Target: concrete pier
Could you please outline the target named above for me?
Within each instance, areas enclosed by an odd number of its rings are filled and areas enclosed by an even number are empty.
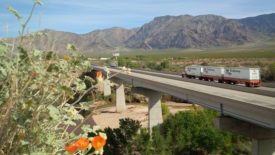
[[[110,80],[106,79],[105,81],[104,79],[104,97],[110,96],[111,94],[111,84]]]
[[[127,110],[126,104],[125,101],[125,96],[124,87],[123,83],[119,83],[116,88],[116,111],[118,112],[122,112]]]
[[[148,119],[148,126],[151,132],[153,127],[159,125],[163,123],[162,112],[161,103],[161,99],[162,93],[161,93],[157,91],[152,90],[143,88],[132,88],[132,92],[136,93],[141,94],[149,98],[148,109],[148,114],[149,112]]]
[[[275,155],[275,130],[258,126],[250,123],[249,122],[245,122],[231,117],[222,116],[218,118],[217,118],[215,122],[215,126],[225,131],[236,133],[250,137],[253,139],[252,144],[252,155]]]
[[[162,113],[161,102],[161,98],[162,94],[160,92],[154,91],[150,91],[147,95],[149,98],[149,103],[148,107],[149,113],[149,126],[150,130],[155,126],[159,125],[163,123]]]
[[[252,142],[252,155],[275,155],[275,138],[270,138],[266,139],[253,139]]]

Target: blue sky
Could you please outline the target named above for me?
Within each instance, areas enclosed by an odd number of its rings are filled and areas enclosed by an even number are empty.
[[[33,17],[28,28],[29,33],[30,32],[41,30],[46,28],[83,34],[94,30],[115,27],[120,27],[131,28],[138,27],[158,16],[169,15],[182,15],[187,14],[191,15],[214,14],[223,16],[227,18],[240,18],[259,15],[262,14],[275,13],[275,4],[274,0],[194,0],[42,0],[43,4],[42,6],[37,7]],[[16,20],[16,18],[7,11],[6,6],[12,6],[26,18],[32,6],[33,0],[0,0],[0,38],[8,36],[16,36],[18,33],[19,25]]]

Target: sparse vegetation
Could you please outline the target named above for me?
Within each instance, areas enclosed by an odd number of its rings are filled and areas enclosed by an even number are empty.
[[[141,69],[161,71],[173,73],[177,74],[181,74],[181,73],[186,65],[194,64],[196,65],[219,66],[238,67],[242,66],[243,67],[260,67],[261,69],[262,81],[274,81],[274,73],[272,65],[275,60],[275,47],[265,51],[250,51],[246,50],[233,52],[233,51],[218,51],[215,48],[212,52],[208,50],[201,52],[180,52],[180,50],[170,51],[169,50],[158,53],[154,52],[152,54],[138,55],[131,55],[123,56],[119,57],[119,61],[125,66],[135,69]]]

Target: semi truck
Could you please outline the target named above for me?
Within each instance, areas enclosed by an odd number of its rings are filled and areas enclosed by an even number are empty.
[[[245,86],[249,87],[251,86],[256,87],[260,86],[261,82],[260,77],[260,69],[258,68],[238,67],[224,67],[208,66],[194,65],[190,65],[185,67],[185,71],[182,73],[182,77],[193,78],[201,80],[212,81],[216,81],[220,83],[237,84],[245,84]]]

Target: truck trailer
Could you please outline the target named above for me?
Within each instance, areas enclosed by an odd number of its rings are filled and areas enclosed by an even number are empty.
[[[224,79],[223,77],[224,82],[228,83],[239,84],[244,84],[247,86],[260,86],[261,81],[260,78],[260,69],[258,68],[249,68],[231,67],[227,67],[226,69],[225,67]]]
[[[200,80],[213,81],[217,81],[221,83],[236,84],[244,84],[248,87],[252,86],[256,87],[260,86],[261,82],[260,77],[260,70],[259,68],[255,68],[235,67],[222,67],[206,66],[194,65],[190,65],[185,67],[185,71],[186,72],[182,73],[182,77],[193,78],[197,78]]]

